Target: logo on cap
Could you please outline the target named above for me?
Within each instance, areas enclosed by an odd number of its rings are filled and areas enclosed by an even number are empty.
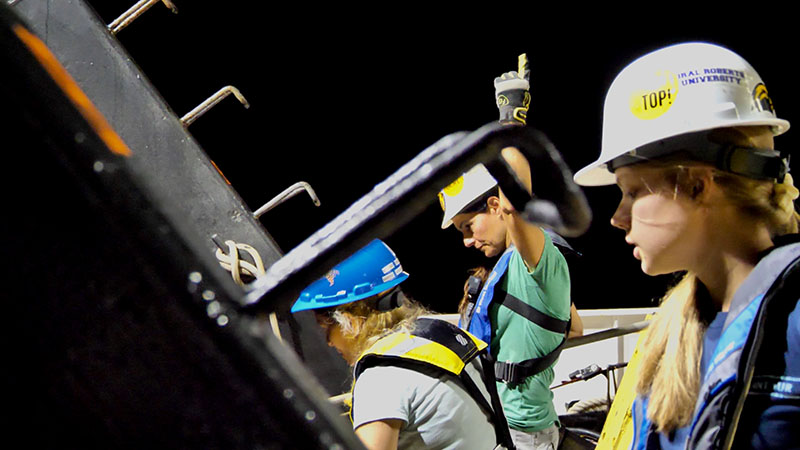
[[[462,190],[464,186],[464,179],[463,175],[451,183],[441,191],[438,195],[440,203],[442,210],[445,210],[445,202],[444,195],[448,196],[453,197],[459,194]]]
[[[336,269],[329,271],[325,276],[326,280],[328,281],[330,286],[334,286],[336,276],[337,276],[341,273],[337,270]]]
[[[651,81],[650,86],[644,87],[633,92],[630,97],[630,108],[633,115],[642,120],[650,120],[658,118],[669,110],[674,102],[678,92],[678,83],[677,78],[672,72],[664,71],[655,74]]]

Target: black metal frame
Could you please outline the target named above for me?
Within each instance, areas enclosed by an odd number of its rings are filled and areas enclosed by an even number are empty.
[[[485,161],[517,209],[530,219],[571,237],[587,229],[591,217],[585,200],[554,146],[537,129],[489,124],[473,132],[453,133],[429,147],[283,258],[258,223],[248,219],[239,229],[243,242],[257,241],[267,247],[269,270],[247,295],[229,279],[212,256],[214,248],[205,225],[218,232],[232,206],[252,217],[229,186],[222,197],[213,197],[201,218],[183,214],[170,197],[170,186],[156,183],[155,162],[111,153],[99,132],[115,132],[127,113],[110,117],[110,128],[98,131],[14,32],[15,27],[29,29],[8,6],[0,4],[0,51],[2,107],[12,116],[8,138],[25,141],[27,151],[14,152],[10,162],[24,176],[4,178],[4,190],[16,194],[10,207],[28,212],[4,223],[3,235],[15,237],[9,246],[13,254],[46,254],[50,265],[38,273],[31,259],[7,270],[12,281],[7,290],[8,310],[17,320],[4,330],[11,356],[40,356],[34,365],[16,364],[3,371],[4,382],[15,393],[5,406],[23,412],[11,423],[30,432],[32,443],[50,446],[61,440],[66,447],[136,447],[169,446],[219,448],[363,448],[308,369],[269,332],[258,331],[259,313],[285,308],[299,290],[372,239],[392,234],[427,207],[440,189],[475,164]],[[86,21],[56,29],[71,18],[54,15],[66,3],[46,0],[16,4],[32,15],[43,14],[52,28],[51,39],[62,31],[96,33],[97,51],[119,52],[114,41],[97,30],[100,25],[81,1],[70,2],[67,13]],[[497,155],[507,146],[519,147],[531,162],[536,199],[529,199]],[[149,133],[152,143],[137,142],[137,151],[152,145],[168,148],[172,138],[183,139],[202,160],[204,153],[173,124],[147,133],[126,133],[130,124],[120,125],[123,139]],[[37,209],[36,190],[20,188],[38,177],[60,182],[53,189],[54,211]],[[143,109],[157,111],[173,123],[176,118],[146,84]],[[133,65],[112,65],[130,75]],[[94,86],[91,79],[79,81],[74,87]],[[102,91],[87,97],[103,100]]]

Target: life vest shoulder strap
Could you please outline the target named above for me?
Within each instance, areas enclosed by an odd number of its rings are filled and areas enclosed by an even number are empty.
[[[496,294],[497,300],[493,300],[498,304],[506,307],[530,321],[543,328],[549,331],[557,333],[565,333],[569,331],[570,324],[570,320],[562,320],[551,316],[541,311],[513,295],[502,290],[498,289]]]

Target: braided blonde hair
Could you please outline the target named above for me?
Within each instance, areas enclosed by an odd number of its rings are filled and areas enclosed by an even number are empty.
[[[729,198],[742,208],[744,212],[752,217],[764,220],[773,238],[777,236],[798,232],[798,223],[800,223],[800,216],[796,211],[794,201],[800,193],[794,185],[792,176],[787,173],[782,181],[778,183],[755,180],[717,170],[714,175],[714,181],[724,189]]]

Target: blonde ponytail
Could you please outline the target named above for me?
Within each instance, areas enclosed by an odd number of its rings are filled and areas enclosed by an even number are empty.
[[[659,310],[652,320],[644,339],[640,352],[641,358],[637,383],[638,394],[649,396],[648,417],[656,426],[659,432],[667,432],[686,425],[691,421],[700,385],[701,376],[699,369],[702,353],[702,337],[709,324],[699,313],[707,306],[698,304],[698,283],[696,276],[689,273],[666,294]]]

